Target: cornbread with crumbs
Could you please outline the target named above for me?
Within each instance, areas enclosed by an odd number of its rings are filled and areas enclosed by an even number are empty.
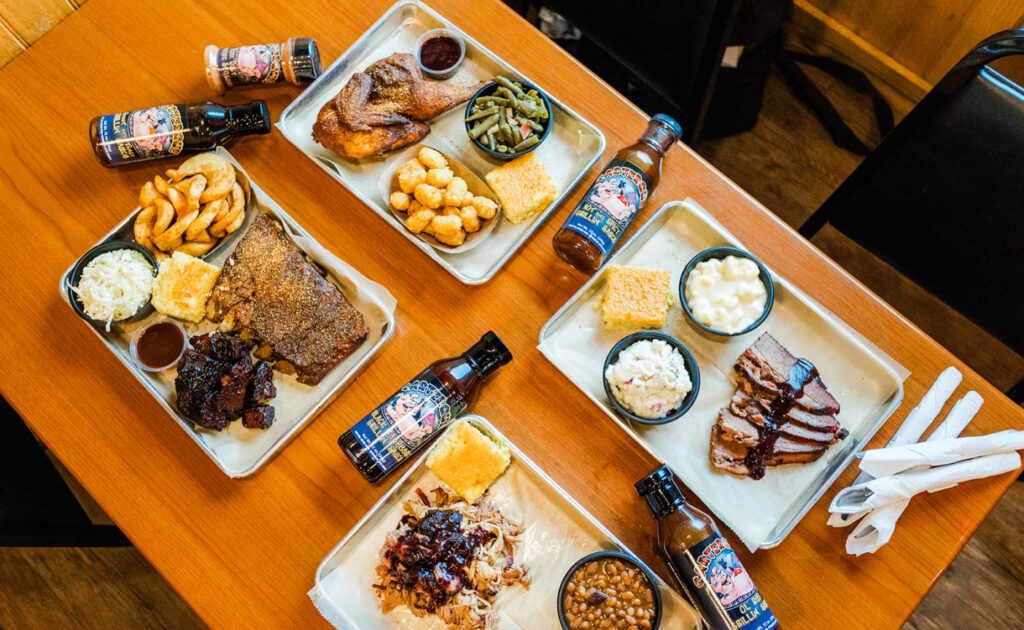
[[[505,218],[516,225],[538,214],[548,207],[557,195],[557,190],[543,163],[531,152],[492,170],[485,177],[487,183],[496,194],[502,206]]]
[[[608,272],[607,288],[602,304],[604,325],[610,329],[637,328],[658,328],[664,325],[672,299],[670,288],[671,272],[667,271],[611,265]]]
[[[176,252],[161,264],[153,288],[152,304],[156,310],[169,316],[193,322],[200,322],[204,317],[207,301],[220,273],[220,269],[185,253]]]
[[[442,442],[438,444],[425,462],[439,479],[452,488],[469,503],[475,502],[510,464],[510,454],[507,448],[497,443],[468,422],[462,421],[452,427]]]

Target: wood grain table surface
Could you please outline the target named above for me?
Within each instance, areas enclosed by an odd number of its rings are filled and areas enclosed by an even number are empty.
[[[460,284],[275,132],[243,139],[230,149],[256,182],[317,239],[398,298],[397,333],[362,375],[260,473],[245,481],[228,479],[61,300],[56,286],[63,270],[136,206],[138,187],[168,165],[167,161],[108,171],[95,161],[86,132],[92,116],[153,105],[208,99],[233,105],[258,97],[268,100],[275,119],[300,90],[292,85],[235,90],[218,99],[205,84],[201,52],[208,43],[229,46],[315,36],[327,66],[387,10],[388,0],[200,3],[115,0],[92,0],[0,71],[0,204],[7,241],[2,255],[0,392],[199,615],[214,628],[326,628],[306,596],[319,562],[396,478],[372,486],[364,481],[336,447],[336,437],[428,363],[461,352],[489,328],[499,333],[516,357],[488,385],[474,411],[486,416],[638,554],[667,576],[653,542],[655,522],[631,486],[657,464],[535,350],[540,328],[586,279],[557,260],[550,245],[553,234],[582,194],[579,187],[491,283],[476,288]],[[846,532],[825,525],[827,503],[857,472],[852,466],[778,548],[740,555],[785,628],[883,628],[900,626],[1013,480],[1008,474],[913,500],[891,543],[873,555],[856,559],[843,553]],[[668,154],[660,186],[635,224],[640,224],[662,203],[691,196],[707,209],[756,254],[911,370],[903,405],[871,442],[881,446],[943,368],[954,364],[966,374],[956,397],[975,388],[987,401],[967,433],[982,433],[1024,426],[1024,412],[846,274],[688,148],[679,145]],[[634,141],[644,129],[646,116],[498,1],[433,0],[432,6],[602,130],[610,153]]]

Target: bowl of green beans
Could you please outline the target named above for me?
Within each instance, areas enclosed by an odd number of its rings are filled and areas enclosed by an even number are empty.
[[[481,88],[468,102],[465,117],[466,130],[470,138],[479,149],[500,160],[511,160],[536,149],[549,134],[553,115],[552,107],[547,96],[535,86],[521,79],[512,80],[498,75],[494,81]]]

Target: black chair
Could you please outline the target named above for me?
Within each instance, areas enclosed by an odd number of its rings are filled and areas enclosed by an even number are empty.
[[[676,118],[683,127],[683,142],[691,143],[698,139],[729,35],[741,0],[633,0],[629,2],[594,2],[590,0],[504,0],[508,5],[524,16],[531,5],[549,7],[583,32],[583,41],[575,42],[556,41],[589,68],[648,113],[664,112]]]
[[[963,58],[880,144],[798,231],[809,239],[828,223],[984,329],[1019,354],[1024,355],[1024,89],[990,68],[988,64],[1001,57],[1024,54],[1024,29],[1014,29],[992,36]],[[1017,402],[1024,400],[1024,379],[1008,393]]]
[[[93,524],[35,438],[6,401],[0,398],[0,547],[103,547],[130,546],[130,542],[116,526]]]

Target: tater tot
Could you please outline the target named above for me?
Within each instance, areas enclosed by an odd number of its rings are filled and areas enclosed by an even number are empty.
[[[478,231],[481,227],[481,223],[476,210],[471,206],[467,206],[457,210],[462,223],[463,227],[466,232],[471,233]]]
[[[446,206],[441,209],[441,214],[445,216],[460,216],[460,208],[453,206]]]
[[[468,188],[466,182],[460,177],[453,177],[448,184],[445,190],[445,205],[454,206],[459,206]]]
[[[434,216],[430,223],[430,227],[434,235],[449,234],[462,230],[462,225],[461,218],[456,215],[443,215],[439,214]]]
[[[426,181],[426,170],[417,160],[411,160],[396,169],[396,174],[401,191],[408,194],[413,193],[416,186]]]
[[[393,208],[400,211],[405,211],[409,209],[410,205],[410,198],[408,194],[400,191],[396,191],[391,194],[390,199],[390,203]]]
[[[461,229],[451,234],[435,234],[434,237],[443,244],[455,247],[462,245],[465,241],[467,233]]]
[[[441,153],[429,147],[422,147],[418,153],[418,159],[421,164],[431,169],[441,169],[447,167],[447,162]]]
[[[453,172],[448,168],[433,168],[427,171],[426,183],[439,188],[445,187],[453,178]]]
[[[431,222],[435,215],[434,211],[427,209],[421,209],[414,213],[410,212],[405,222],[406,229],[414,233],[419,233],[425,230]]]
[[[496,203],[492,200],[482,196],[475,196],[472,201],[472,205],[481,219],[491,219],[496,215],[498,207]]]
[[[462,199],[459,205],[464,206],[471,205],[474,198],[473,193],[467,190],[464,194]]]
[[[413,192],[415,199],[424,206],[431,209],[436,209],[442,206],[443,199],[443,195],[440,189],[425,183],[421,183],[416,186]]]

